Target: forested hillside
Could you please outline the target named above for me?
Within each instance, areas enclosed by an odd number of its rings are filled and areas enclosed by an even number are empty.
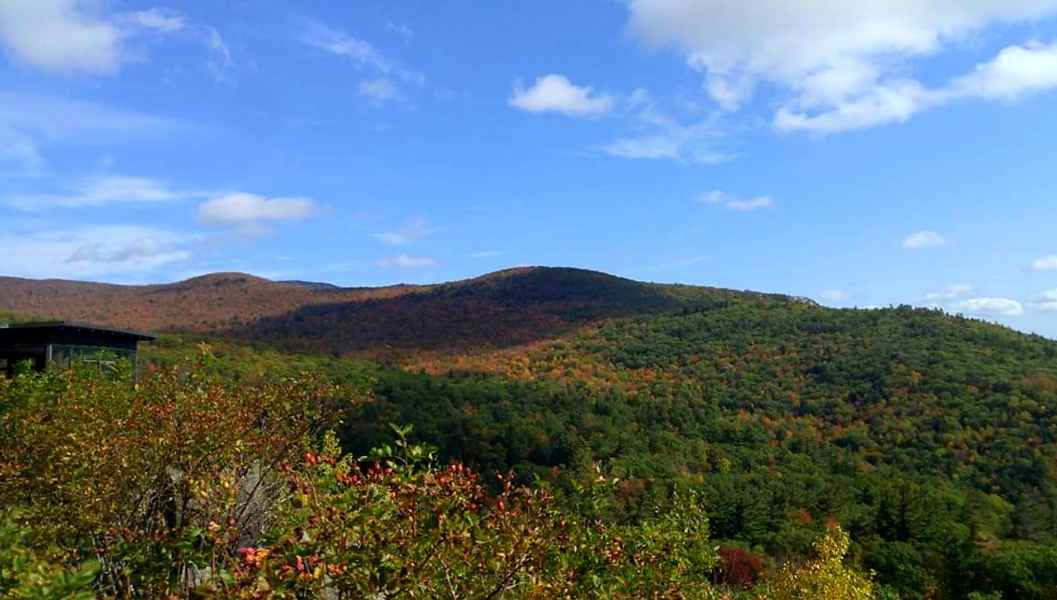
[[[1042,598],[1057,597],[1057,342],[937,311],[904,307],[879,310],[833,310],[796,298],[701,288],[644,284],[579,270],[510,271],[467,282],[401,292],[390,298],[316,304],[216,333],[166,336],[145,350],[142,365],[174,367],[200,354],[199,342],[208,342],[212,358],[205,368],[228,381],[250,386],[306,371],[366,391],[367,402],[338,403],[337,435],[344,450],[356,457],[393,441],[392,425],[410,425],[409,441],[437,447],[441,461],[460,460],[491,481],[510,471],[519,483],[573,497],[598,477],[614,482],[606,493],[608,522],[634,527],[695,494],[728,566],[743,559],[760,561],[759,573],[812,555],[812,545],[836,522],[850,534],[852,563],[877,575],[879,593],[902,598]]]

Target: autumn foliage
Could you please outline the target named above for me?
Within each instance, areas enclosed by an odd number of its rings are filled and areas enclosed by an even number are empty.
[[[571,511],[545,489],[521,487],[505,476],[489,486],[463,464],[440,465],[426,448],[406,442],[407,429],[395,429],[396,442],[360,459],[343,453],[333,435],[322,435],[336,403],[358,402],[361,390],[339,387],[311,378],[282,378],[271,382],[236,386],[209,375],[207,347],[199,364],[150,372],[135,383],[130,376],[108,378],[85,370],[25,375],[0,382],[0,536],[8,544],[0,552],[0,593],[18,597],[89,596],[162,598],[167,597],[454,597],[699,597],[710,593],[709,574],[715,562],[704,513],[692,500],[675,510],[635,524],[610,523],[596,510]],[[584,492],[584,507],[604,504],[610,482],[600,475],[593,492]]]
[[[747,588],[751,587],[764,575],[764,562],[762,557],[744,549],[731,546],[721,546],[718,552],[720,563],[716,571],[716,580],[720,583],[732,586]]]

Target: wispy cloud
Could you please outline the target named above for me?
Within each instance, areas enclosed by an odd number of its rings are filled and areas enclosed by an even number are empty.
[[[295,37],[305,45],[345,59],[350,62],[355,70],[370,74],[366,78],[359,82],[356,93],[374,107],[379,107],[394,101],[406,101],[409,94],[409,88],[422,87],[426,82],[426,77],[423,73],[407,67],[385,55],[371,43],[340,30],[332,28],[316,20],[304,20]]]
[[[629,159],[663,159],[698,165],[718,165],[732,160],[734,156],[706,148],[696,149],[691,147],[697,140],[692,127],[684,130],[673,131],[663,134],[618,139],[602,147],[603,152],[612,156]]]
[[[628,159],[669,160],[692,165],[718,165],[733,160],[736,156],[718,149],[717,144],[723,133],[715,117],[684,123],[661,109],[651,94],[644,89],[637,89],[623,99],[622,115],[630,132],[601,147],[602,152],[612,156]]]
[[[360,82],[357,89],[357,93],[362,97],[367,99],[375,106],[381,106],[389,102],[404,100],[404,96],[397,85],[392,79],[385,77],[380,78],[366,79]]]
[[[946,244],[945,238],[937,232],[930,230],[923,230],[911,234],[903,240],[903,247],[907,249],[921,249],[942,246]]]
[[[574,84],[564,75],[550,74],[538,78],[529,88],[519,81],[515,82],[513,93],[507,100],[509,107],[531,113],[557,113],[570,117],[593,119],[609,116],[619,121],[622,131],[613,141],[595,146],[593,151],[624,159],[655,160],[670,160],[686,164],[701,165],[715,165],[733,160],[735,156],[718,148],[717,140],[724,135],[715,116],[684,122],[663,111],[650,93],[640,88],[626,94],[597,92],[590,86]]]
[[[419,218],[412,221],[405,227],[392,231],[382,232],[374,234],[375,239],[385,244],[393,246],[408,245],[423,239],[441,230],[440,228],[430,226],[429,221],[423,218]]]
[[[499,257],[504,255],[505,253],[501,251],[483,251],[479,252],[476,252],[469,255],[470,258],[478,259],[493,258]]]
[[[219,32],[219,31],[211,27],[205,27],[203,39],[206,46],[210,52],[210,57],[207,61],[206,66],[211,75],[219,82],[226,82],[230,81],[230,71],[234,65],[229,47]]]
[[[759,196],[748,198],[737,197],[718,190],[714,190],[701,195],[698,199],[698,203],[706,205],[720,206],[732,211],[743,212],[750,212],[774,207],[775,203],[770,196]]]
[[[155,7],[145,10],[135,11],[119,15],[114,21],[127,27],[137,28],[147,31],[152,31],[164,33],[172,33],[184,30],[188,27],[188,20],[179,12],[171,9]]]
[[[195,236],[142,225],[106,225],[61,229],[49,229],[0,235],[0,254],[6,257],[2,270],[4,275],[38,278],[72,278],[81,279],[108,275],[141,273],[153,271],[161,267],[187,260],[192,256],[190,245],[199,239]]]
[[[412,256],[407,254],[401,254],[399,255],[378,260],[376,264],[380,267],[385,268],[402,268],[407,269],[426,268],[438,266],[437,260],[429,257]]]
[[[315,20],[306,20],[297,34],[297,39],[303,44],[349,60],[357,70],[369,70],[410,84],[421,85],[425,83],[425,75],[417,71],[405,67],[396,61],[387,57],[372,44],[365,40],[357,38],[343,31],[329,27]]]
[[[10,195],[3,198],[3,204],[16,209],[26,211],[35,211],[58,207],[63,208],[97,207],[114,204],[154,204],[181,199],[186,199],[205,196],[205,192],[186,190],[178,190],[161,181],[149,178],[120,175],[105,175],[87,179],[66,193],[51,194]]]

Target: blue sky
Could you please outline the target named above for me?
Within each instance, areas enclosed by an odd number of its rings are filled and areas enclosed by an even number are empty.
[[[524,264],[579,266],[644,280],[681,282],[805,295],[832,306],[935,305],[1057,338],[1057,0],[888,0],[862,5],[841,0],[633,0],[437,2],[147,2],[108,0],[3,0],[0,11],[0,274],[135,283],[171,281],[214,271],[244,271],[271,278],[320,280],[346,285],[444,281]]]

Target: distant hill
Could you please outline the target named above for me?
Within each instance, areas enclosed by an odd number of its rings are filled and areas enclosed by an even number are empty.
[[[151,331],[208,333],[220,331],[269,316],[276,316],[313,304],[360,300],[402,293],[411,288],[348,289],[296,282],[277,282],[241,273],[215,273],[170,284],[131,286],[60,280],[36,280],[0,277],[0,310],[38,317],[71,319]]]
[[[166,332],[217,333],[241,339],[270,341],[292,349],[337,353],[506,347],[559,336],[584,325],[611,317],[664,313],[727,298],[777,298],[794,303],[802,300],[712,288],[644,283],[583,269],[527,267],[502,271],[467,280],[436,285],[369,288],[342,288],[328,284],[298,281],[275,282],[241,273],[216,273],[172,284],[129,286],[67,281],[0,278],[0,309],[38,317],[59,317],[129,328]]]

